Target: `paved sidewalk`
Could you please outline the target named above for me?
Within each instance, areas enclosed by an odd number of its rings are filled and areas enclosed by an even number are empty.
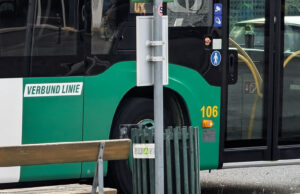
[[[234,169],[218,170],[214,170],[210,173],[207,171],[201,171],[200,176],[202,190],[202,194],[212,194],[216,193],[225,194],[257,194],[261,193],[266,194],[281,194],[300,193],[300,166],[293,165],[295,166],[281,166],[271,167],[249,168]]]
[[[68,184],[66,185],[62,185],[46,186],[34,187],[26,188],[8,189],[0,190],[0,194],[76,194],[74,193],[79,194],[77,193],[84,194],[91,193],[92,187],[91,185],[83,184]],[[105,189],[106,194],[108,194],[113,191],[111,190],[113,189]]]

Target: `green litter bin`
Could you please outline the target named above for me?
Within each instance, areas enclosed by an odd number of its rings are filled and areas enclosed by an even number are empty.
[[[165,189],[164,193],[169,194],[197,194],[201,193],[199,172],[200,168],[199,155],[199,135],[197,127],[169,127],[164,132],[164,161]],[[133,166],[132,178],[133,186],[133,194],[155,194],[155,161],[151,158],[144,159],[138,158],[133,158],[132,164]],[[154,129],[144,128],[133,128],[131,131],[131,138],[133,146],[137,144],[143,145],[144,144],[154,144]],[[144,152],[150,152],[147,148]]]

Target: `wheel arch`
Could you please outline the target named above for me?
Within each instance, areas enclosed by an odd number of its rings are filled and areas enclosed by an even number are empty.
[[[165,87],[164,88],[164,102],[165,106],[171,110],[171,112],[177,113],[181,120],[183,121],[184,125],[190,125],[191,121],[190,122],[190,117],[187,105],[183,97],[179,93],[172,89]],[[153,99],[153,86],[148,86],[150,87],[135,87],[130,89],[122,98],[115,112],[113,119],[113,121],[111,126],[110,137],[111,139],[112,129],[113,129],[116,122],[116,120],[120,111],[125,105],[127,100],[131,98],[136,97],[146,98]]]

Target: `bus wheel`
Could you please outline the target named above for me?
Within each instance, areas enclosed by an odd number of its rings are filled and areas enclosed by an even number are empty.
[[[154,116],[153,99],[141,97],[133,97],[135,98],[130,98],[125,101],[121,106],[115,118],[112,129],[111,138],[114,139],[120,138],[119,126],[122,124],[143,124],[149,127],[154,123],[153,120]],[[123,193],[130,194],[132,193],[132,186],[131,159],[125,161],[111,161],[109,164],[109,175],[114,181],[117,186]],[[168,126],[172,125],[172,119],[166,109],[164,109],[164,125]]]

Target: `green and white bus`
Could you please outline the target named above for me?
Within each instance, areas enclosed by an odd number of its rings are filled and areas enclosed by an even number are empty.
[[[171,3],[164,4],[163,11],[169,18],[169,83],[164,89],[164,126],[198,126],[200,139],[200,169],[213,169],[246,166],[299,163],[300,151],[300,103],[299,57],[300,25],[298,20],[300,7],[298,0],[275,1],[269,0],[175,0]],[[119,125],[124,124],[136,124],[153,125],[153,87],[136,87],[136,15],[151,15],[152,7],[150,3],[131,3],[127,0],[0,0],[0,146],[53,142],[64,142],[119,138]],[[74,163],[58,165],[48,165],[0,168],[0,183],[21,182],[62,179],[75,179],[93,177],[94,163]],[[126,162],[108,164],[108,173],[117,174],[116,181],[123,191],[130,193],[130,167]],[[203,120],[211,120],[214,124],[212,128],[202,127]],[[236,52],[240,52],[237,66]]]

